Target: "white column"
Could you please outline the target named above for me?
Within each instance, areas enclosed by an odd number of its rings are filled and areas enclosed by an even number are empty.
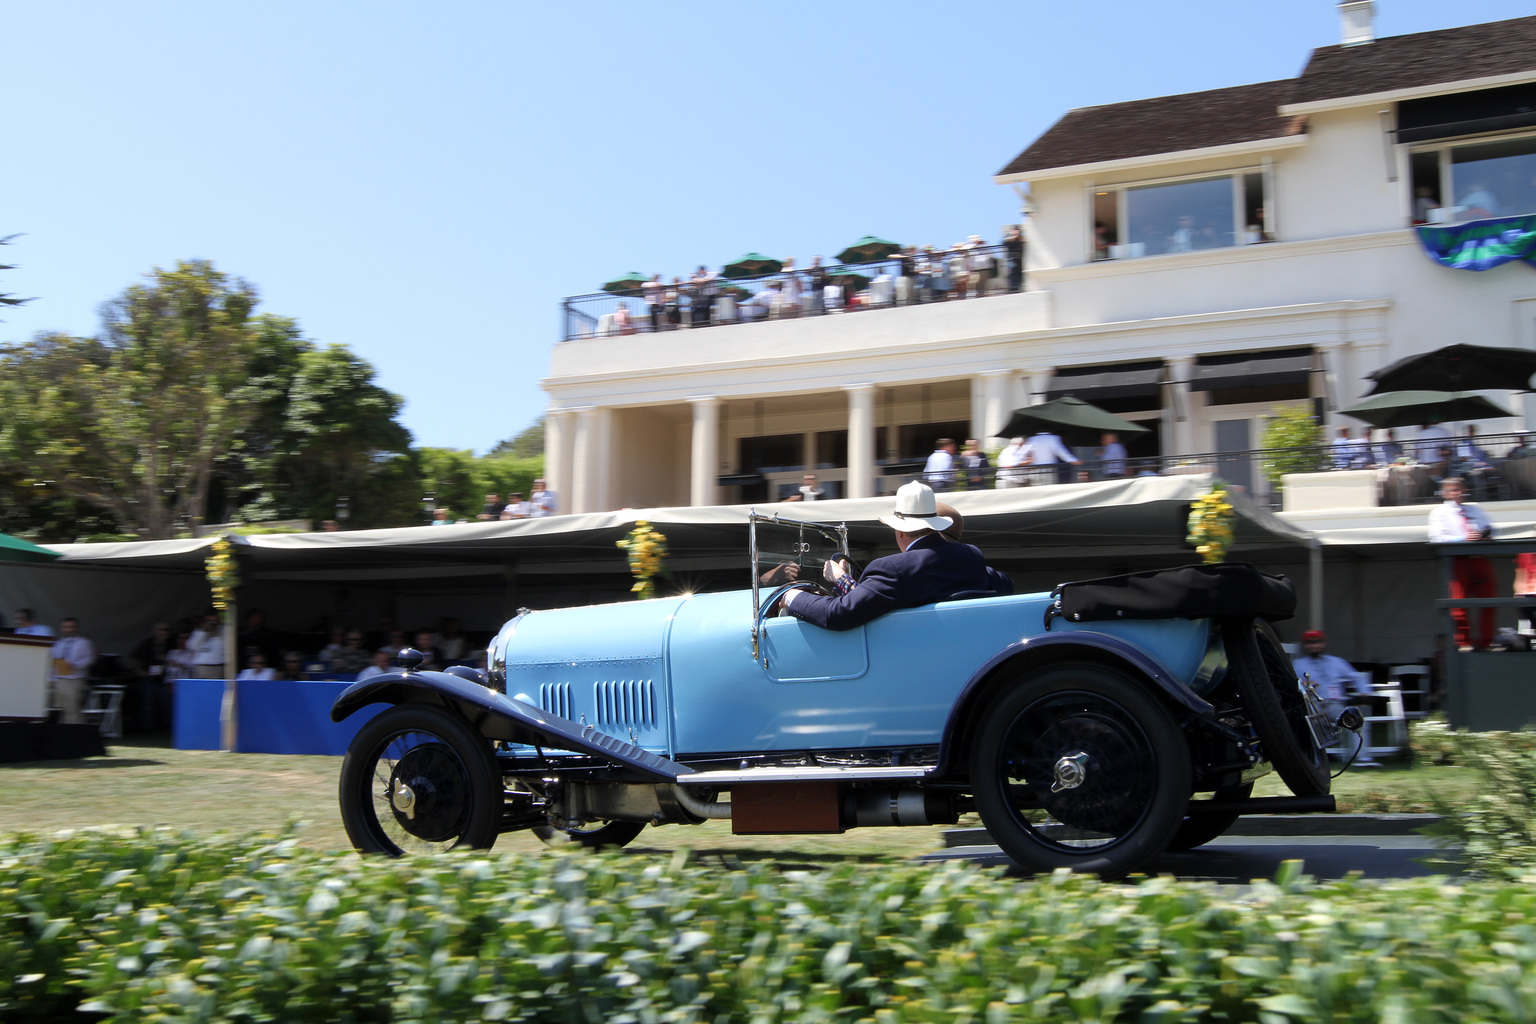
[[[702,396],[687,399],[692,407],[692,426],[690,476],[690,504],[694,506],[718,505],[719,445],[719,416],[720,400],[713,396]]]
[[[1023,396],[1025,406],[1039,404],[1044,401],[1054,369],[1050,367],[1034,367],[1022,371],[1022,378],[1024,383]]]
[[[576,411],[576,425],[573,458],[573,484],[571,500],[572,512],[608,511],[609,503],[611,410],[600,407],[588,407]]]
[[[550,408],[545,414],[545,459],[544,476],[548,488],[554,491],[561,503],[561,511],[567,510],[569,502],[573,496],[573,483],[574,415],[570,410]]]
[[[1164,456],[1175,456],[1195,453],[1197,397],[1190,389],[1189,382],[1194,374],[1195,362],[1194,357],[1175,357],[1168,360],[1167,405],[1164,411],[1164,423],[1167,428],[1164,439],[1170,450],[1163,451]]]
[[[983,449],[998,447],[1008,442],[996,433],[1005,426],[1012,409],[1009,405],[1015,371],[1008,369],[996,369],[983,372],[973,379],[972,394],[980,399],[973,401],[970,436],[978,440]]]
[[[873,384],[864,383],[843,386],[848,398],[848,477],[845,495],[851,498],[874,497],[875,489],[874,473],[875,435],[875,388]]]

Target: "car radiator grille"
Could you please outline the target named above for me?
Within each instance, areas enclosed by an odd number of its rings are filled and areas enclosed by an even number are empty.
[[[546,683],[540,685],[539,704],[544,710],[557,716],[569,719],[573,717],[572,687],[570,683]]]
[[[594,684],[594,705],[599,725],[620,725],[643,729],[655,728],[656,722],[656,707],[653,681],[648,679],[632,680],[601,681]]]

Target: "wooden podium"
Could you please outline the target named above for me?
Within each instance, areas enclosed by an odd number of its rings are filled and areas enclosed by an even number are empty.
[[[47,697],[50,651],[54,643],[53,638],[4,635],[0,637],[0,719],[42,720],[48,716]]]

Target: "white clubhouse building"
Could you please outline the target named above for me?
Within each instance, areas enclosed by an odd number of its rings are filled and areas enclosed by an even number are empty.
[[[1335,414],[1369,389],[1364,374],[1399,359],[1455,342],[1536,348],[1536,273],[1518,262],[1479,273],[1439,265],[1424,252],[1413,222],[1536,214],[1536,17],[1374,39],[1370,0],[1340,3],[1345,41],[1317,49],[1297,78],[1072,110],[997,174],[994,182],[1028,187],[1026,288],[976,299],[618,337],[582,336],[556,344],[544,387],[549,396],[546,475],[570,512],[772,499],[814,470],[835,496],[862,497],[888,492],[899,479],[881,470],[925,456],[936,435],[995,439],[1012,409],[1062,394],[1077,395],[1151,428],[1145,453],[1164,457],[1254,450],[1277,404],[1311,402],[1329,424],[1360,426]],[[1529,423],[1536,413],[1528,398],[1506,396]]]

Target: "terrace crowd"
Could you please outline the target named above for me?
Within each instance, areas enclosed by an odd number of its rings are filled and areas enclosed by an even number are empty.
[[[948,247],[906,246],[883,258],[854,265],[826,265],[820,255],[801,266],[792,258],[771,274],[733,280],[701,264],[690,277],[673,276],[669,284],[660,273],[634,287],[640,297],[635,309],[624,299],[600,319],[595,332],[601,335],[628,335],[710,325],[829,314],[869,308],[952,301],[1023,289],[1023,239],[1017,227],[1009,229],[1001,244],[988,244],[978,234]]]

